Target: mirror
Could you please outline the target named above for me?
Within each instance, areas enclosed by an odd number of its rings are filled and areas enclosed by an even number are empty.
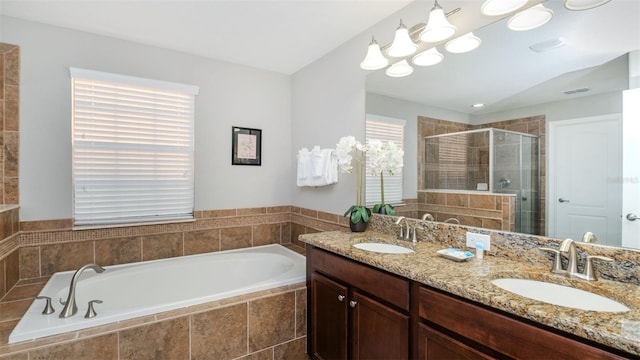
[[[521,122],[534,119],[544,126],[540,136],[541,211],[539,229],[533,233],[554,237],[564,237],[548,224],[556,222],[549,218],[556,196],[547,175],[557,155],[549,147],[550,124],[558,124],[562,121],[622,113],[622,91],[629,88],[630,79],[636,82],[640,68],[640,3],[632,0],[614,0],[590,10],[572,11],[565,9],[561,0],[548,0],[543,4],[554,12],[553,20],[541,27],[530,31],[517,32],[506,29],[508,17],[473,31],[482,41],[480,47],[469,53],[448,54],[440,43],[435,45],[445,58],[441,63],[430,67],[414,67],[414,74],[401,78],[387,77],[383,69],[367,74],[366,88],[367,92],[366,112],[370,114],[408,120],[405,138],[405,177],[419,179],[419,162],[423,145],[417,134],[419,129],[417,118],[442,120],[444,125],[459,124],[463,127],[479,126],[516,119]],[[421,192],[421,180],[413,182],[405,180],[405,199],[418,199]],[[478,103],[485,103],[483,108],[471,107]],[[440,2],[447,12],[447,1]],[[455,13],[450,18],[450,22],[455,24]],[[610,246],[616,243],[597,241]],[[594,230],[585,228],[577,238],[584,232]],[[458,5],[466,2],[454,1]]]

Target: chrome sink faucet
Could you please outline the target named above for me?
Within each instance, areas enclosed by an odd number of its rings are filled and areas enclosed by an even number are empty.
[[[404,237],[404,231],[401,222],[406,218],[403,216],[399,216],[395,222],[396,225],[399,225],[400,229],[400,231],[398,237],[399,239],[403,239]],[[408,228],[408,223],[407,226]],[[405,221],[406,223],[406,220]]]
[[[568,261],[567,269],[566,270],[570,275],[578,273],[577,266],[577,253],[575,243],[573,239],[567,238],[561,244],[559,250],[562,253],[567,253]]]
[[[94,270],[97,273],[101,273],[105,271],[104,268],[96,264],[88,264],[83,266],[75,272],[70,282],[69,291],[66,302],[59,301],[64,305],[64,307],[59,316],[61,318],[67,318],[72,316],[76,314],[78,310],[76,303],[75,295],[76,287],[78,280],[80,276],[85,270],[90,269]]]
[[[423,220],[435,221],[435,218],[430,213],[425,213],[421,218],[421,220],[425,221]]]

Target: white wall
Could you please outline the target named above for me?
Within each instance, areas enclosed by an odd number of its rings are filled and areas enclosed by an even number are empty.
[[[417,172],[417,158],[419,147],[421,143],[418,139],[417,120],[418,116],[422,116],[465,123],[469,123],[469,115],[465,114],[422,104],[367,92],[366,95],[366,113],[404,120],[406,121],[404,141],[405,151],[403,173],[403,197],[407,199],[417,198],[418,175]]]
[[[195,185],[196,209],[217,209],[285,205],[291,204],[292,173],[291,162],[291,77],[286,75],[213,60],[111,38],[6,17],[2,17],[1,33],[3,42],[19,45],[21,49],[20,152],[20,221],[69,218],[72,214],[70,82],[68,70],[70,66],[196,85],[200,87],[200,93],[196,98],[195,138],[196,142],[195,165]],[[233,125],[263,129],[262,166],[231,166],[231,129]]]

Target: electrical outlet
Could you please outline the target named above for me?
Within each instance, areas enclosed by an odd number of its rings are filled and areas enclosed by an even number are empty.
[[[480,234],[471,232],[467,232],[466,235],[466,245],[469,247],[475,248],[475,244],[478,242],[482,242],[484,246],[484,250],[486,251],[490,251],[490,236],[488,235]]]

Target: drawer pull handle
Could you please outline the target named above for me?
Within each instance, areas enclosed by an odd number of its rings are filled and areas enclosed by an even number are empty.
[[[349,305],[351,308],[355,308],[357,304],[357,302],[355,301],[351,301],[350,300]]]
[[[345,296],[343,295],[338,295],[337,297],[338,301],[343,302],[345,298]]]

